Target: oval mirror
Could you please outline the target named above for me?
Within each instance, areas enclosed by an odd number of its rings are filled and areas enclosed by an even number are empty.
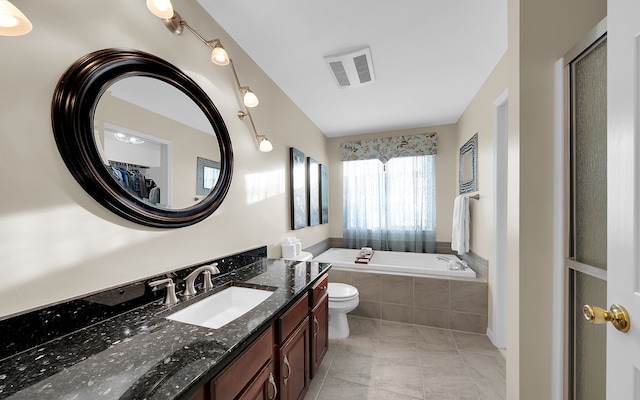
[[[151,54],[132,50],[106,49],[86,55],[71,66],[60,80],[54,94],[52,109],[53,131],[59,151],[73,176],[88,193],[104,206],[122,217],[144,225],[164,228],[186,226],[201,221],[217,209],[228,192],[232,176],[233,156],[229,134],[219,112],[206,94],[194,81],[173,65]]]

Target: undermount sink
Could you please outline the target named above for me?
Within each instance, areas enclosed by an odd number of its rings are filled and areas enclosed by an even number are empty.
[[[266,290],[242,287],[232,286],[175,313],[168,316],[168,319],[176,321],[209,328],[217,329],[236,319],[257,306],[274,293],[272,291]]]

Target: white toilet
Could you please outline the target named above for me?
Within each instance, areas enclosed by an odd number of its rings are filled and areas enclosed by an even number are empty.
[[[359,294],[358,289],[348,284],[331,282],[328,284],[329,308],[329,339],[342,339],[348,337],[350,333],[347,317],[347,313],[352,311],[359,305]]]

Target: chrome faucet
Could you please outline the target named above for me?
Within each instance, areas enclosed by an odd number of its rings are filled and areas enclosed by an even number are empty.
[[[170,306],[177,304],[179,300],[176,296],[175,289],[175,285],[171,278],[165,278],[157,281],[149,282],[149,286],[156,290],[160,287],[166,287],[166,295],[164,300],[163,305]]]
[[[189,274],[185,279],[186,287],[182,295],[183,297],[188,298],[196,295],[195,280],[201,272],[203,275],[203,289],[204,291],[212,289],[213,285],[211,281],[211,275],[221,273],[217,267],[218,263],[213,263],[213,264],[201,266]]]
[[[449,270],[464,270],[467,268],[469,268],[467,262],[462,260],[459,260],[441,256],[436,256],[436,258],[447,263]]]

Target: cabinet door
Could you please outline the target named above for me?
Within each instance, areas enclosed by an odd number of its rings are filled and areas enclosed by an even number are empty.
[[[310,377],[313,378],[323,359],[328,350],[328,295],[325,295],[311,312],[310,318],[311,332],[311,366]]]
[[[280,370],[280,400],[302,400],[308,389],[309,381],[309,320],[308,315],[289,338],[281,347],[279,352]]]
[[[237,398],[237,400],[274,400],[277,395],[277,385],[275,381],[273,363],[269,362],[259,373],[249,385]]]
[[[202,387],[187,400],[205,400],[208,388],[208,384],[206,384]]]

